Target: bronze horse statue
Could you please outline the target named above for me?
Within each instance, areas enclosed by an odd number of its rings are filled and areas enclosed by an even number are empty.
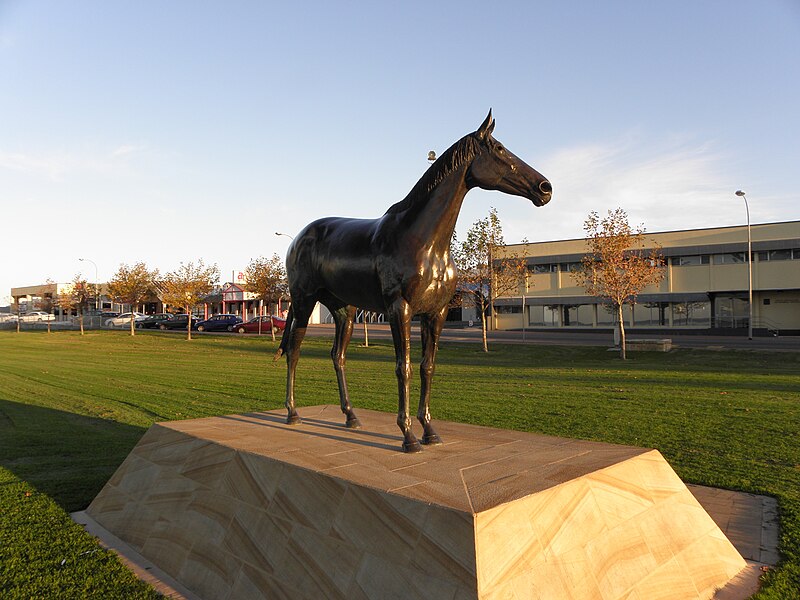
[[[491,135],[495,125],[491,110],[478,130],[465,136],[446,151],[430,167],[404,199],[390,207],[382,217],[374,219],[328,217],[311,222],[294,239],[287,252],[286,268],[292,302],[287,317],[287,324],[276,358],[286,353],[288,366],[286,396],[287,424],[300,422],[294,399],[295,370],[310,316],[317,300],[329,309],[335,322],[335,336],[331,354],[338,382],[340,404],[348,428],[359,428],[360,424],[350,404],[345,375],[345,353],[351,338],[356,307],[386,314],[390,322],[395,352],[399,399],[397,422],[404,436],[402,448],[405,452],[418,452],[422,447],[412,431],[409,409],[411,366],[410,328],[412,317],[420,315],[423,357],[420,365],[421,395],[417,416],[424,430],[422,444],[442,443],[431,423],[429,401],[438,341],[456,285],[456,269],[450,253],[450,243],[464,196],[474,187],[502,192],[530,199],[538,207],[550,201],[553,188],[547,179],[508,150]]]

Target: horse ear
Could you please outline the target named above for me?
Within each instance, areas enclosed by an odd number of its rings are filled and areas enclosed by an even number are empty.
[[[486,118],[483,123],[476,132],[479,139],[483,140],[494,131],[495,122],[492,116],[491,108]]]

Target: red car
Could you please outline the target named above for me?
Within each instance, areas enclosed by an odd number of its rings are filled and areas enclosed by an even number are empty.
[[[283,331],[286,325],[286,321],[278,317],[272,317],[268,315],[257,317],[255,317],[247,322],[238,324],[234,326],[233,330],[239,333],[259,333],[259,320],[261,323],[261,333],[270,333],[273,322],[277,331]]]

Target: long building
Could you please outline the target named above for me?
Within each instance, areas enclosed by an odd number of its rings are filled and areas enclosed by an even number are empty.
[[[646,243],[660,245],[666,261],[665,277],[659,285],[646,288],[639,294],[635,305],[624,307],[625,329],[667,333],[747,334],[750,312],[748,300],[749,292],[747,226],[735,226],[645,234]],[[616,317],[601,300],[588,295],[577,284],[571,273],[589,250],[585,238],[504,246],[497,249],[496,257],[524,254],[528,269],[527,276],[516,293],[497,298],[495,320],[497,329],[547,329],[582,330],[609,329],[614,327]],[[753,327],[754,335],[800,335],[800,221],[751,225],[752,267]]]

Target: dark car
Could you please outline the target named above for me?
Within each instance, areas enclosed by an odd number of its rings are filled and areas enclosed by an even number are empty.
[[[172,319],[174,315],[167,313],[159,313],[157,314],[149,315],[144,319],[135,323],[136,328],[158,328],[161,323]]]
[[[160,330],[179,329],[188,329],[188,323],[189,315],[185,314],[175,314],[170,319],[162,321],[158,326]],[[192,323],[191,326],[194,330],[199,321],[198,317],[191,316]]]
[[[218,314],[198,323],[196,327],[198,331],[233,331],[236,325],[242,322],[242,320],[239,316],[231,314]]]
[[[241,323],[234,327],[234,331],[241,333],[259,333],[259,320],[262,333],[269,333],[273,323],[277,331],[283,331],[286,325],[286,321],[278,317],[267,315],[255,317],[247,322]]]

